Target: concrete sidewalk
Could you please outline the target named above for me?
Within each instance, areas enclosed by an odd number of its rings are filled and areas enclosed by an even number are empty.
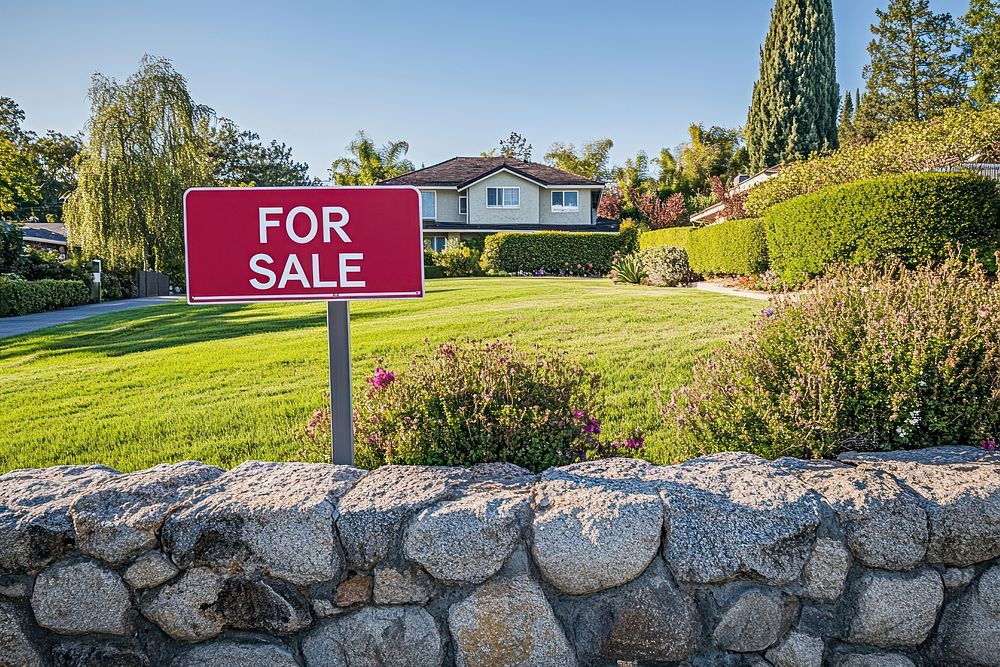
[[[166,296],[128,299],[91,304],[76,307],[21,316],[0,318],[0,339],[21,335],[45,328],[72,322],[108,313],[128,310],[172,302],[182,297]]]
[[[749,290],[744,290],[728,287],[714,283],[705,281],[695,282],[694,287],[701,290],[761,300],[769,301],[772,295],[768,293]]]

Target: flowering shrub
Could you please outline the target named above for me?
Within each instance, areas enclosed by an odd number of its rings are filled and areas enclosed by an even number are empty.
[[[679,446],[690,455],[739,448],[765,456],[830,457],[843,450],[886,450],[987,442],[1000,436],[1000,286],[988,279],[979,263],[952,256],[939,265],[909,269],[898,263],[883,271],[871,266],[837,267],[807,291],[778,299],[740,341],[695,364],[693,383],[675,392],[663,410],[663,418],[675,426]]]
[[[611,220],[617,220],[621,218],[623,206],[623,197],[620,189],[614,186],[610,186],[605,189],[601,195],[597,211],[599,217]]]
[[[453,244],[449,242],[441,252],[433,254],[433,264],[440,267],[445,277],[468,277],[480,274],[480,252],[462,244]]]
[[[379,366],[369,379],[366,391],[355,399],[355,464],[369,469],[387,464],[460,465],[468,466],[489,462],[511,462],[533,471],[608,454],[634,454],[642,449],[641,437],[602,445],[600,424],[595,418],[597,377],[562,354],[520,351],[508,342],[472,342],[449,342],[416,356],[406,370],[395,372]],[[330,426],[328,409],[317,410],[301,438],[307,445],[305,456],[311,459],[328,459]]]

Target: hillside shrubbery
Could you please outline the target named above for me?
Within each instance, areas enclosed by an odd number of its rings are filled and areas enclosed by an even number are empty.
[[[840,150],[785,166],[778,176],[752,188],[743,206],[750,216],[763,216],[770,207],[800,195],[815,192],[829,186],[888,175],[918,172],[939,167],[974,156],[983,161],[1000,161],[1000,105],[979,109],[950,109],[932,120],[896,123],[885,133],[868,144]]]

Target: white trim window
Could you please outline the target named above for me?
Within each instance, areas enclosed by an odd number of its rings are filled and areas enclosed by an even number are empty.
[[[447,244],[447,236],[429,236],[424,238],[424,246],[436,253],[442,252],[445,248]]]
[[[577,212],[579,209],[579,193],[576,191],[551,191],[551,211],[555,213],[564,212]]]
[[[468,211],[468,196],[458,196],[458,211],[459,215],[467,215]]]
[[[421,208],[422,220],[436,220],[436,192],[432,191],[421,191]]]
[[[520,208],[520,187],[487,187],[487,208],[510,208],[515,209]]]

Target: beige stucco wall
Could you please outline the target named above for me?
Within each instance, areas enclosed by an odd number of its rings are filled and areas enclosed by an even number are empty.
[[[551,193],[557,189],[546,189],[541,191],[539,202],[539,219],[541,224],[574,224],[587,225],[591,224],[591,204],[592,198],[590,190],[582,190],[571,188],[559,188],[558,191],[570,191],[578,193],[578,210],[574,212],[553,212],[551,205]]]
[[[469,195],[468,207],[470,224],[539,224],[539,186],[512,173],[500,172],[480,181],[468,189]],[[520,207],[515,209],[487,208],[487,191],[488,187],[520,187]]]
[[[465,222],[465,216],[458,215],[458,193],[453,190],[426,189],[421,192],[436,192],[437,208],[435,221],[452,223]]]

